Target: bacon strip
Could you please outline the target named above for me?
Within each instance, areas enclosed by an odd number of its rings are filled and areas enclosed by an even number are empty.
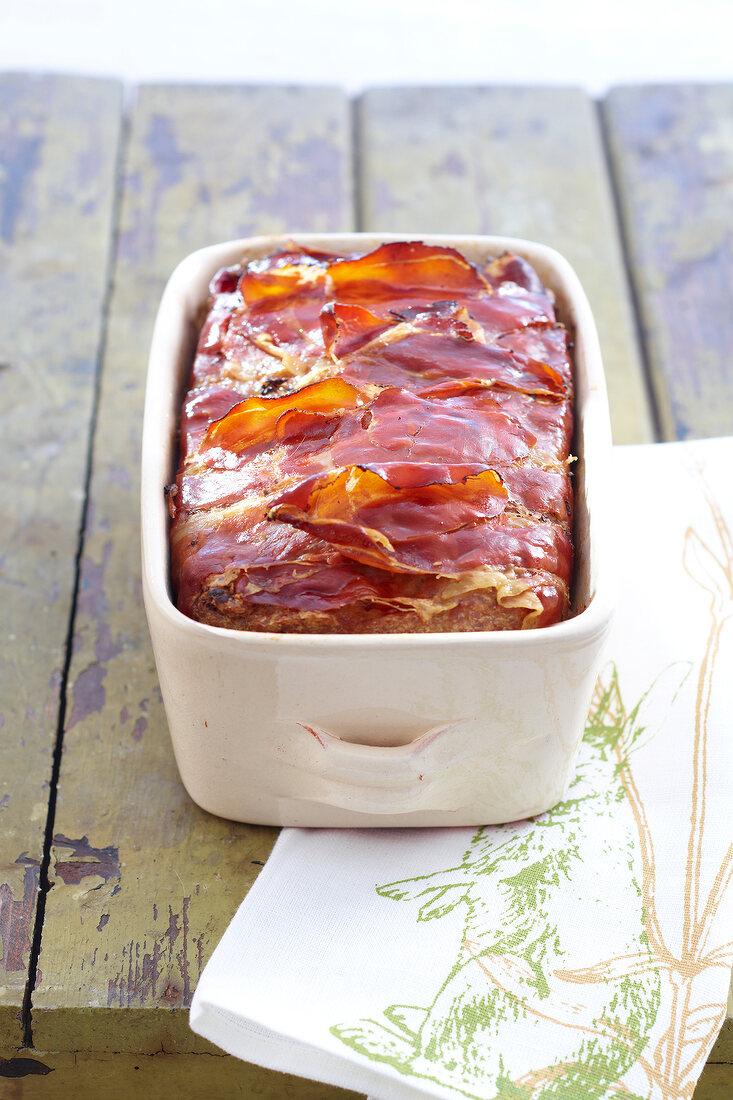
[[[488,284],[482,275],[456,250],[442,246],[429,246],[419,242],[394,242],[383,245],[372,252],[355,260],[345,260],[332,264],[329,270],[332,297],[343,302],[379,302],[418,299],[429,302],[457,297],[477,297],[487,291]]]
[[[329,378],[306,387],[294,393],[277,398],[265,398],[251,397],[235,406],[221,419],[216,421],[209,426],[201,446],[202,452],[214,447],[226,448],[235,454],[262,442],[285,438],[293,432],[287,429],[288,418],[298,413],[301,419],[308,416],[337,415],[345,409],[356,407],[359,395],[357,389],[340,378]]]
[[[426,562],[424,549],[417,554],[404,550],[405,544],[419,542],[431,546],[429,535],[441,537],[502,513],[507,499],[507,493],[498,475],[490,469],[452,484],[433,484],[404,488],[394,487],[377,473],[365,468],[350,467],[280,493],[266,513],[268,519],[282,521],[318,536],[341,550],[345,555],[363,563],[402,572],[451,572],[450,564],[436,568],[435,558]],[[440,554],[445,559],[447,550],[443,549]]]

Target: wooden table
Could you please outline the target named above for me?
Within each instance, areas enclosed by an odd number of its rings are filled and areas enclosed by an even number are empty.
[[[203,244],[260,232],[320,230],[499,233],[536,238],[559,248],[575,264],[595,309],[606,361],[616,443],[730,434],[733,424],[733,86],[633,87],[614,90],[599,104],[572,88],[373,89],[352,102],[336,89],[268,87],[147,86],[125,108],[119,83],[84,77],[0,76],[0,381],[3,451],[1,586],[0,914],[0,1098],[104,1100],[175,1092],[189,1100],[338,1098],[353,1094],[241,1064],[196,1038],[187,1027],[187,1007],[206,959],[271,850],[277,830],[216,820],[193,806],[177,780],[141,603],[138,522],[138,458],[144,378],[152,321],[165,279],[180,258]],[[722,1100],[733,1092],[733,1021],[728,1020],[695,1095],[698,1100]]]

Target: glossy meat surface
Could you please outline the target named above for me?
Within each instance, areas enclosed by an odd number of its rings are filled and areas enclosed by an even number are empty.
[[[556,320],[553,298],[524,260],[509,254],[476,266],[452,248],[397,241],[362,256],[338,257],[297,248],[219,272],[212,281],[209,311],[202,328],[181,419],[181,460],[175,486],[170,487],[172,576],[179,609],[205,622],[242,629],[339,633],[507,629],[548,625],[567,615],[572,574],[572,490],[569,473],[573,382],[566,329]]]

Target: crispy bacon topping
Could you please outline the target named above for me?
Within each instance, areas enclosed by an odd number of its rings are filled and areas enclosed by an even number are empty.
[[[281,397],[251,397],[235,406],[222,418],[209,426],[201,446],[202,452],[216,446],[237,453],[265,441],[282,440],[292,433],[293,415],[297,414],[299,424],[309,417],[328,418],[338,416],[343,410],[356,407],[359,396],[358,390],[340,378],[328,378]]]
[[[480,273],[456,250],[442,246],[429,246],[419,242],[393,242],[381,246],[371,253],[354,260],[344,260],[331,265],[328,273],[333,298],[340,301],[378,303],[415,299],[432,302],[442,299],[477,297],[487,291],[488,283]]]
[[[394,319],[381,317],[362,306],[340,302],[328,302],[321,311],[320,316],[321,326],[325,350],[336,360],[355,351],[394,325]]]
[[[211,282],[211,310],[202,330],[181,426],[181,458],[172,528],[173,577],[180,609],[213,622],[249,622],[254,608],[279,608],[287,624],[290,612],[327,617],[337,609],[347,623],[379,623],[386,616],[437,624],[463,600],[476,609],[488,589],[510,625],[544,625],[566,614],[571,573],[572,496],[567,468],[572,427],[572,379],[566,330],[556,322],[553,300],[525,260],[507,253],[478,268],[453,248],[395,241],[362,256],[343,257],[292,246],[270,256],[219,272]]]
[[[490,386],[517,390],[530,395],[564,399],[567,395],[567,384],[558,371],[544,362],[525,356],[517,356],[512,351],[496,345],[486,345],[461,332],[449,334],[441,332],[411,331],[402,338],[383,344],[371,344],[346,359],[343,370],[344,376],[357,381],[371,381],[386,385],[399,386],[420,392],[431,387],[427,384],[457,379],[468,379]]]
[[[441,545],[440,537],[501,514],[507,502],[507,493],[499,476],[490,469],[455,483],[397,487],[367,468],[350,467],[287,490],[278,496],[266,513],[268,519],[284,521],[320,537],[356,561],[398,571],[451,573],[451,566],[444,561],[449,550]],[[432,545],[440,546],[441,562],[424,559]],[[420,543],[421,550],[416,553],[410,544]],[[430,536],[439,536],[431,542]]]

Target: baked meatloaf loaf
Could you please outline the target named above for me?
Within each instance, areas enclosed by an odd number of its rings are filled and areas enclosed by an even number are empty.
[[[572,562],[572,495],[569,472],[572,425],[572,374],[566,329],[556,321],[553,297],[527,263],[512,253],[474,265],[455,249],[416,242],[386,243],[365,255],[336,256],[297,246],[215,274],[181,418],[180,468],[169,493],[173,585],[179,610],[209,625],[257,631],[335,633],[482,631],[546,626],[568,615]]]

